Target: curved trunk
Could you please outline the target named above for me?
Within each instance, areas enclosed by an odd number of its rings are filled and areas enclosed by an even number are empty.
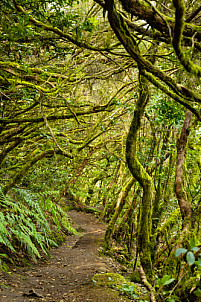
[[[126,144],[126,157],[129,168],[134,178],[139,182],[143,189],[143,194],[141,210],[140,219],[140,223],[138,233],[138,249],[141,263],[145,271],[148,276],[152,276],[151,246],[150,243],[151,228],[152,226],[151,222],[152,210],[153,188],[153,184],[152,179],[139,161],[137,157],[137,133],[140,128],[141,124],[141,120],[144,114],[144,111],[149,99],[148,83],[146,79],[139,74],[139,95],[134,112],[133,120],[132,120],[129,131]]]

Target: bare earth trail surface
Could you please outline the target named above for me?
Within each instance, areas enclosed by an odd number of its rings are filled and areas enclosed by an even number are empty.
[[[57,249],[52,249],[51,254],[52,257],[45,262],[41,261],[29,267],[19,267],[15,268],[14,266],[10,268],[10,274],[0,273],[0,302],[25,302],[29,301],[66,302],[83,302],[87,301],[100,302],[131,301],[114,290],[98,287],[91,281],[92,277],[97,273],[116,272],[115,268],[110,265],[108,259],[104,258],[99,255],[99,250],[100,239],[103,238],[106,226],[100,223],[94,215],[81,212],[70,211],[69,215],[78,227],[82,228],[82,233],[76,236],[68,237],[64,243]]]

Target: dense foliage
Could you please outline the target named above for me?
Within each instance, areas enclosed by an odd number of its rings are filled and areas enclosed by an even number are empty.
[[[12,252],[21,246],[34,258],[40,254],[39,249],[45,252],[54,241],[50,226],[72,231],[65,213],[62,209],[63,195],[89,206],[102,206],[101,218],[108,222],[104,250],[135,269],[133,279],[139,266],[141,279],[146,275],[152,301],[177,301],[181,294],[188,301],[200,295],[200,258],[200,225],[201,203],[200,186],[201,174],[200,75],[201,7],[197,1],[179,0],[146,1],[142,0],[101,0],[89,1],[58,0],[54,1],[2,0],[0,6],[0,99],[0,123],[1,231],[0,238],[1,246],[7,248],[7,253],[2,253],[1,258],[12,258]],[[52,221],[48,221],[47,214],[51,213]]]

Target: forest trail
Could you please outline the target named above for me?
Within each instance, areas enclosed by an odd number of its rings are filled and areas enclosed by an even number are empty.
[[[116,272],[116,269],[110,263],[109,259],[99,255],[99,246],[101,238],[103,238],[106,226],[100,223],[94,215],[81,212],[71,211],[69,215],[77,226],[83,230],[78,236],[67,237],[65,242],[59,248],[51,249],[51,258],[45,262],[41,261],[29,267],[10,267],[11,274],[0,273],[0,302],[26,302],[30,301],[65,302],[83,302],[88,301],[99,302],[132,301],[121,295],[116,291],[108,288],[108,290],[103,287],[97,287],[91,280],[94,274],[106,272]]]

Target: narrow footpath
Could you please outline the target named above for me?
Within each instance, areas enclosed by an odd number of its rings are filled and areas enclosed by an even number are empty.
[[[0,273],[0,302],[26,302],[30,301],[65,302],[84,302],[88,301],[99,302],[107,302],[132,301],[121,295],[116,290],[97,286],[92,281],[92,277],[97,273],[116,272],[116,269],[108,259],[100,256],[99,247],[101,238],[103,238],[106,226],[100,223],[94,215],[81,212],[72,211],[68,214],[82,231],[78,236],[67,237],[65,242],[59,248],[51,249],[51,258],[46,261],[41,261],[28,267],[11,267],[9,273]]]

